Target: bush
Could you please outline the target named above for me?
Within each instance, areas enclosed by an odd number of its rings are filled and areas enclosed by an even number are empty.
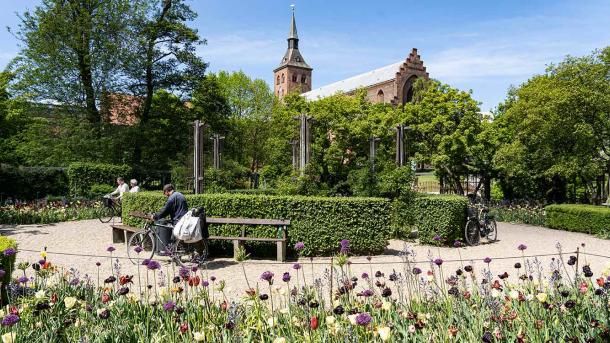
[[[0,236],[0,264],[3,271],[4,269],[5,274],[1,281],[0,291],[2,299],[2,304],[6,304],[8,299],[7,295],[7,291],[6,286],[10,283],[11,279],[11,274],[15,268],[14,266],[16,258],[16,253],[10,256],[6,256],[3,252],[8,248],[17,249],[17,245],[16,241],[8,237]]]
[[[490,207],[490,214],[496,221],[542,226],[546,226],[546,215],[543,207],[533,206],[507,205],[508,206],[498,205],[494,205]]]
[[[441,243],[448,245],[453,243],[455,239],[463,239],[463,229],[466,222],[466,211],[468,204],[468,200],[466,197],[454,195],[430,195],[416,194],[409,202],[405,202],[398,198],[392,203],[392,219],[395,229],[400,231],[403,236],[412,228],[417,229],[420,242],[426,244],[436,243],[433,239],[437,234],[442,238]]]
[[[328,255],[336,252],[342,239],[349,239],[351,252],[355,254],[372,254],[381,253],[387,245],[387,240],[390,236],[390,203],[387,199],[377,198],[324,198],[320,197],[248,195],[230,194],[186,195],[190,207],[204,206],[209,216],[228,217],[242,217],[276,219],[291,219],[291,225],[288,230],[289,245],[293,246],[296,242],[305,242],[304,255]],[[140,224],[138,220],[127,215],[131,211],[142,211],[149,212],[158,211],[166,201],[160,193],[145,192],[123,196],[123,223],[135,226]],[[237,226],[219,226],[215,225],[210,227],[210,235],[239,235],[241,228]],[[277,237],[276,228],[260,226],[254,229],[257,237]]]
[[[65,195],[68,191],[68,181],[66,173],[62,168],[40,167],[19,167],[2,164],[0,167],[0,188],[3,198],[9,196],[17,199],[28,200],[43,198],[48,195]]]
[[[123,177],[128,182],[130,177],[132,174],[132,169],[127,165],[118,165],[95,163],[90,163],[76,162],[69,165],[67,172],[71,194],[75,196],[81,196],[90,194],[92,185],[101,184],[114,185],[117,177]]]
[[[91,186],[89,193],[90,197],[95,198],[100,197],[106,194],[111,193],[115,189],[112,185],[106,184],[95,184]]]
[[[548,227],[556,229],[594,234],[599,236],[606,237],[610,236],[610,208],[592,205],[568,204],[562,204],[560,205],[550,205],[545,207],[547,222]]]

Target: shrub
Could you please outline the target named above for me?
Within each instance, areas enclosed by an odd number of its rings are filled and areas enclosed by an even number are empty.
[[[76,196],[87,195],[91,192],[91,187],[96,184],[103,184],[114,185],[117,177],[123,177],[128,182],[129,178],[132,174],[132,169],[127,165],[118,165],[95,163],[90,163],[76,162],[69,165],[67,172],[70,188],[70,192]]]
[[[434,243],[434,236],[439,235],[442,239],[441,243],[448,244],[452,244],[455,239],[461,239],[463,236],[463,230],[466,220],[466,211],[468,204],[468,200],[466,197],[454,195],[430,195],[416,194],[409,202],[405,202],[398,198],[392,203],[392,216],[395,229],[399,229],[403,235],[411,227],[417,230],[420,242],[427,244]]]
[[[83,201],[78,200],[71,203],[64,203],[64,201],[49,201],[45,204],[37,203],[14,205],[9,205],[0,207],[0,224],[15,224],[19,225],[38,224],[46,224],[66,221],[77,220],[94,219],[98,217],[99,213],[98,209],[101,203],[97,202]]]
[[[500,205],[495,205],[490,207],[490,214],[496,221],[505,222],[525,224],[540,226],[546,226],[546,217],[544,208],[535,206],[531,207],[527,206],[513,205],[504,206]]]
[[[3,252],[8,248],[17,249],[17,245],[16,241],[8,237],[0,236],[0,261],[1,269],[5,271],[5,274],[1,281],[0,291],[2,299],[2,304],[6,304],[8,299],[6,286],[10,283],[11,279],[11,272],[14,271],[14,266],[16,258],[16,253],[10,256],[6,256]]]
[[[547,224],[550,228],[587,233],[601,236],[608,237],[610,233],[610,208],[592,205],[568,204],[562,204],[560,205],[550,205],[545,207],[547,220]]]
[[[107,184],[95,184],[91,186],[89,193],[90,197],[96,198],[112,192],[115,188],[111,185]]]
[[[292,221],[288,231],[289,245],[293,246],[296,242],[305,242],[304,255],[327,255],[336,251],[341,240],[346,239],[350,240],[351,252],[355,254],[368,254],[381,253],[386,246],[390,233],[390,203],[387,199],[377,198],[325,198],[319,197],[250,195],[228,194],[186,195],[190,207],[204,206],[209,216],[228,217],[242,217],[276,219],[288,219]],[[163,206],[165,199],[160,193],[144,192],[136,194],[127,194],[123,200],[123,222],[128,225],[138,225],[139,221],[128,216],[129,212],[134,210],[149,212],[157,211]],[[214,226],[210,227],[210,235],[239,235],[241,228],[237,226]],[[277,237],[276,228],[260,226],[254,229],[257,237]]]
[[[65,195],[68,191],[68,181],[66,173],[62,168],[42,167],[19,167],[2,164],[0,167],[0,191],[1,189],[4,197],[9,196],[19,199],[30,200],[44,197],[48,195]]]

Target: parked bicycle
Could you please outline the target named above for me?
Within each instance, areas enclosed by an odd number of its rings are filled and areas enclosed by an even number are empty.
[[[489,213],[489,208],[481,204],[470,205],[468,209],[468,219],[465,228],[465,240],[467,244],[472,246],[477,245],[480,243],[481,238],[485,239],[489,242],[493,242],[497,240],[497,224],[494,218]]]
[[[111,221],[114,217],[121,218],[122,211],[120,202],[116,199],[114,199],[108,196],[104,196],[102,199],[102,205],[98,209],[98,219],[103,223],[107,223]]]
[[[167,257],[178,265],[185,267],[193,267],[201,264],[208,258],[208,240],[204,238],[200,244],[203,244],[202,253],[200,254],[196,252],[195,244],[189,244],[177,239],[171,234],[173,227],[169,225],[164,220],[155,222],[151,215],[137,216],[146,221],[143,230],[132,235],[128,241],[127,252],[129,259],[135,264],[141,263],[146,259],[151,260],[156,254]]]

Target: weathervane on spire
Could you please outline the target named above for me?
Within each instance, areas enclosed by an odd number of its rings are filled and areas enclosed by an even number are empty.
[[[295,4],[291,4],[290,6],[292,10],[293,13],[295,10]]]

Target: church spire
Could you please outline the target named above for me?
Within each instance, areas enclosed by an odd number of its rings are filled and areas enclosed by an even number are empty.
[[[298,36],[297,32],[295,16],[295,5],[291,5],[292,11],[292,17],[289,34],[288,36],[288,40],[293,39],[294,39],[298,40]]]

